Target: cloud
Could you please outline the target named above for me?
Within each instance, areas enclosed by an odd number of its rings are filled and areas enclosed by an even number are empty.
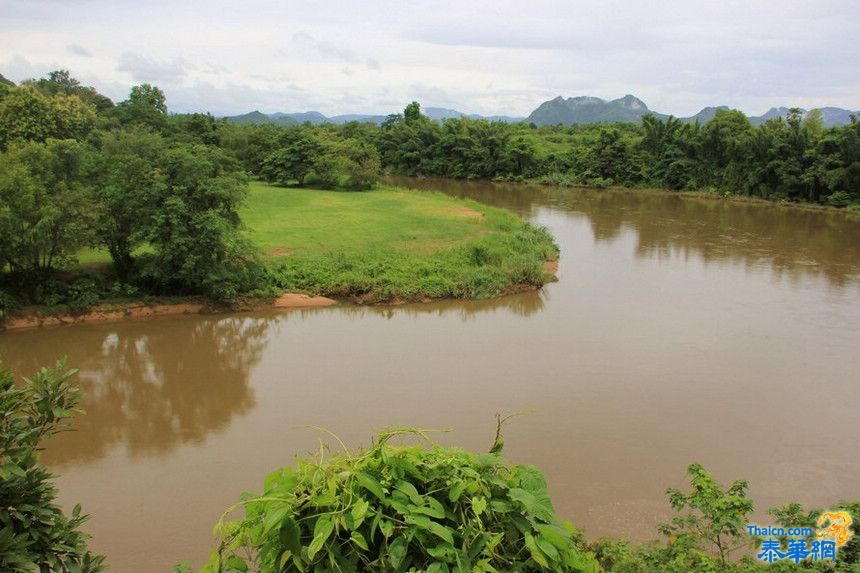
[[[125,52],[120,56],[116,69],[130,74],[135,81],[153,83],[177,83],[186,77],[191,66],[186,62],[178,58],[168,61],[156,61],[132,52]]]
[[[331,42],[323,40],[318,40],[309,34],[302,31],[293,34],[292,39],[294,44],[302,51],[316,55],[325,60],[363,65],[371,69],[379,69],[380,65],[378,61],[371,57],[364,57],[349,49],[341,47]]]
[[[92,57],[92,53],[87,50],[83,47],[81,45],[72,43],[73,44],[67,44],[66,48],[67,48],[68,52],[74,55],[85,57],[89,58]]]

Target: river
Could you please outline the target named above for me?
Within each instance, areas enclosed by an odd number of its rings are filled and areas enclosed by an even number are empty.
[[[552,230],[562,250],[557,281],[537,291],[490,301],[450,301],[392,307],[339,306],[319,309],[176,317],[0,333],[0,358],[22,375],[63,355],[79,370],[87,414],[49,443],[42,459],[59,475],[60,501],[68,508],[79,501],[91,516],[92,549],[106,554],[111,571],[165,571],[185,558],[200,566],[213,546],[212,527],[223,510],[247,490],[260,490],[265,473],[331,440],[313,426],[323,426],[354,446],[368,442],[374,430],[391,424],[453,430],[438,440],[481,451],[492,443],[495,412],[527,411],[505,425],[506,454],[513,462],[535,464],[546,473],[557,512],[584,528],[589,538],[621,534],[639,539],[657,537],[655,525],[670,515],[664,489],[685,486],[685,466],[697,460],[724,482],[747,478],[760,522],[769,523],[764,509],[790,501],[820,506],[860,495],[860,284],[860,221],[837,213],[691,198],[656,192],[571,190],[486,183],[396,179],[402,185],[439,190],[511,209]]]

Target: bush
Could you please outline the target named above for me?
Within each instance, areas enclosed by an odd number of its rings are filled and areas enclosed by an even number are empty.
[[[25,379],[17,386],[10,371],[0,369],[0,444],[0,571],[66,571],[95,572],[103,569],[103,557],[91,555],[86,546],[88,537],[77,529],[88,518],[80,514],[80,506],[76,506],[69,519],[54,502],[58,492],[51,482],[53,476],[38,463],[36,453],[40,441],[58,431],[62,423],[75,413],[80,393],[69,382],[75,371],[66,369],[61,361],[52,369],[42,368],[33,379]]]
[[[90,309],[98,303],[101,297],[102,288],[99,284],[105,282],[88,275],[82,275],[75,279],[69,286],[66,292],[66,297],[69,310],[73,313],[83,313]]]
[[[846,207],[852,202],[853,198],[850,194],[844,191],[837,191],[826,197],[826,203],[832,206],[837,207]]]
[[[223,541],[207,567],[209,571],[246,571],[252,561],[260,571],[480,571],[597,571],[597,562],[581,548],[581,537],[570,523],[562,524],[556,516],[541,472],[532,466],[511,465],[497,453],[473,454],[454,448],[391,445],[390,439],[407,434],[427,437],[420,430],[396,429],[380,433],[369,450],[355,454],[348,451],[323,459],[298,459],[295,467],[282,468],[267,476],[262,495],[244,499],[245,517],[237,521],[223,521],[218,526]]]
[[[18,299],[3,290],[0,290],[0,325],[6,319],[11,312],[18,308],[19,304]]]

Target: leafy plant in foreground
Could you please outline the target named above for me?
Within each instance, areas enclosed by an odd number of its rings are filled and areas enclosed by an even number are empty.
[[[577,530],[569,523],[562,524],[556,516],[542,474],[534,466],[512,465],[497,453],[476,454],[431,443],[429,447],[392,445],[392,438],[410,434],[426,438],[425,432],[413,429],[394,429],[380,433],[369,450],[354,454],[348,451],[325,458],[322,449],[318,459],[298,459],[295,466],[280,469],[267,476],[263,494],[244,498],[245,518],[231,522],[223,518],[216,529],[222,537],[220,549],[213,556],[205,571],[390,571],[467,572],[524,571],[597,572],[597,562],[581,548]]]
[[[60,361],[54,369],[42,368],[33,379],[24,379],[22,385],[15,385],[11,372],[0,369],[0,476],[0,571],[69,571],[83,573],[101,571],[104,557],[91,555],[86,546],[88,536],[77,529],[88,517],[80,514],[80,506],[75,507],[69,519],[54,502],[57,492],[51,481],[52,475],[38,463],[36,454],[41,440],[59,431],[62,422],[76,413],[79,393],[69,380],[77,371],[67,369]]]

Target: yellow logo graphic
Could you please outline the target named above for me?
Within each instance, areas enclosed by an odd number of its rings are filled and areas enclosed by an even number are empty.
[[[853,532],[849,528],[852,523],[852,519],[850,515],[847,511],[840,511],[836,512],[826,512],[821,515],[817,521],[817,536],[820,541],[834,541],[837,547],[841,547],[847,543],[849,539],[853,536]]]

